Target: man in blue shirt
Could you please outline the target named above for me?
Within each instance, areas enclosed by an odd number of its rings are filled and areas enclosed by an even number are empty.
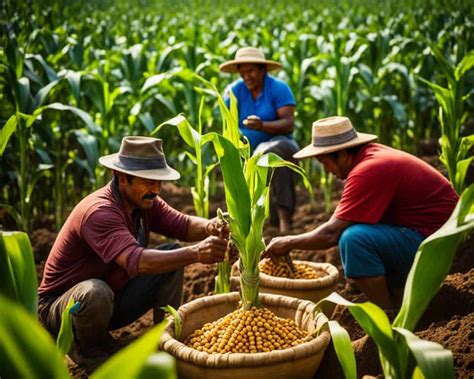
[[[239,127],[240,131],[249,141],[252,151],[265,153],[272,152],[287,160],[294,162],[293,155],[299,148],[292,136],[294,125],[294,114],[295,100],[290,88],[286,83],[268,74],[268,72],[281,68],[281,64],[277,62],[266,60],[262,51],[256,48],[246,47],[238,50],[234,60],[223,63],[220,67],[221,71],[231,73],[239,73],[240,79],[231,84],[230,89],[238,101]],[[291,226],[291,219],[294,212],[295,204],[294,175],[289,168],[280,168],[275,170],[271,187],[270,200],[270,219],[271,223],[280,227],[280,232],[284,233],[288,232]],[[228,107],[231,99],[226,98]]]

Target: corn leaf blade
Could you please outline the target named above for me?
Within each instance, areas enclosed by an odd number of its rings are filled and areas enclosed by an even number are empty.
[[[451,351],[444,349],[440,344],[430,341],[423,340],[414,335],[413,333],[403,328],[396,327],[394,329],[404,340],[415,358],[417,364],[425,379],[432,379],[441,378],[450,379],[455,377],[454,370],[453,356]]]
[[[161,334],[166,327],[167,321],[163,320],[162,322],[151,329],[147,333],[131,344],[117,353],[110,359],[104,363],[100,368],[91,375],[91,379],[125,378],[137,377],[145,365],[150,356],[157,350]]]
[[[355,357],[352,346],[349,334],[337,321],[328,321],[330,332],[336,354],[343,370],[344,375],[346,379],[357,379],[357,374]]]
[[[80,302],[75,302],[73,298],[71,297],[66,307],[63,311],[61,317],[61,324],[59,333],[57,338],[56,345],[59,351],[64,355],[68,353],[72,345],[74,338],[72,320],[72,314],[80,308]]]
[[[36,272],[31,245],[27,234],[22,232],[2,232],[0,234],[0,271],[2,280],[0,280],[0,293],[9,298],[20,303],[30,314],[36,317],[38,305],[37,289],[38,285]]]
[[[407,279],[401,308],[399,313],[392,325],[414,331],[416,324],[426,309],[432,298],[439,289],[450,268],[457,247],[468,231],[474,229],[474,183],[462,194],[454,211],[446,223],[436,232],[423,241],[419,248]],[[436,256],[436,261],[433,261],[433,256]]]
[[[30,378],[34,379],[49,378],[69,378],[68,372],[64,362],[64,358],[56,348],[49,334],[43,328],[37,320],[37,315],[28,314],[23,307],[1,295],[0,296],[0,336],[0,354],[1,358],[0,369],[0,377],[5,378]]]

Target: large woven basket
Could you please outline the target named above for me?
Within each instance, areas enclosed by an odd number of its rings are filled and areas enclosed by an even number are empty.
[[[299,261],[295,260],[294,263],[307,265],[319,270],[325,271],[327,275],[317,279],[291,279],[272,276],[260,272],[260,291],[266,293],[276,294],[317,302],[331,293],[336,290],[337,283],[339,279],[339,273],[336,267],[328,263],[319,263],[307,261]],[[239,289],[239,271],[238,267],[239,262],[237,261],[232,268],[231,278],[232,288]],[[322,307],[323,312],[330,318],[334,308],[334,304],[325,302]]]
[[[227,294],[209,296],[195,300],[180,307],[178,311],[182,319],[182,334],[180,340],[174,339],[174,322],[171,317],[161,339],[160,348],[176,358],[179,378],[188,379],[208,378],[217,379],[257,379],[312,378],[317,370],[330,339],[326,316],[321,313],[314,314],[314,304],[308,301],[292,298],[267,294],[260,294],[261,305],[273,311],[277,316],[293,319],[299,327],[311,333],[319,329],[318,337],[295,347],[275,351],[249,354],[239,353],[213,354],[202,352],[187,346],[181,342],[195,330],[202,327],[205,323],[213,321],[237,309],[240,298],[237,292]]]

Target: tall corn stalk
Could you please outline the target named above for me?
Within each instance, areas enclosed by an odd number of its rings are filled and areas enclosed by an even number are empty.
[[[263,236],[263,225],[269,214],[269,194],[272,171],[268,169],[280,167],[288,167],[302,176],[305,185],[308,189],[310,185],[303,169],[298,166],[281,158],[273,153],[249,155],[250,148],[248,143],[243,143],[240,139],[237,120],[238,120],[237,105],[235,96],[231,93],[230,109],[227,108],[223,99],[216,89],[210,82],[206,83],[217,98],[220,111],[222,116],[223,126],[222,135],[211,132],[213,145],[220,163],[223,177],[227,209],[230,215],[229,220],[232,241],[239,250],[240,262],[240,280],[242,307],[247,310],[254,306],[259,306],[259,267],[260,255],[265,247]]]

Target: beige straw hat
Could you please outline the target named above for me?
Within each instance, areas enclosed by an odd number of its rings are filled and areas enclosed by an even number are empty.
[[[356,132],[348,117],[335,116],[315,121],[312,126],[312,144],[305,147],[293,155],[293,157],[299,159],[326,154],[367,143],[377,139],[377,135]]]
[[[283,66],[276,61],[266,60],[264,54],[260,49],[251,47],[244,47],[237,50],[235,55],[235,59],[226,62],[220,65],[220,70],[223,72],[234,73],[238,73],[237,65],[242,64],[248,63],[265,64],[267,67],[267,71],[271,71],[279,69]]]
[[[101,157],[99,159],[100,164],[108,168],[134,176],[154,180],[176,180],[180,178],[180,174],[168,165],[166,161],[162,146],[162,140],[149,137],[129,136],[123,138],[119,153],[117,153]]]

